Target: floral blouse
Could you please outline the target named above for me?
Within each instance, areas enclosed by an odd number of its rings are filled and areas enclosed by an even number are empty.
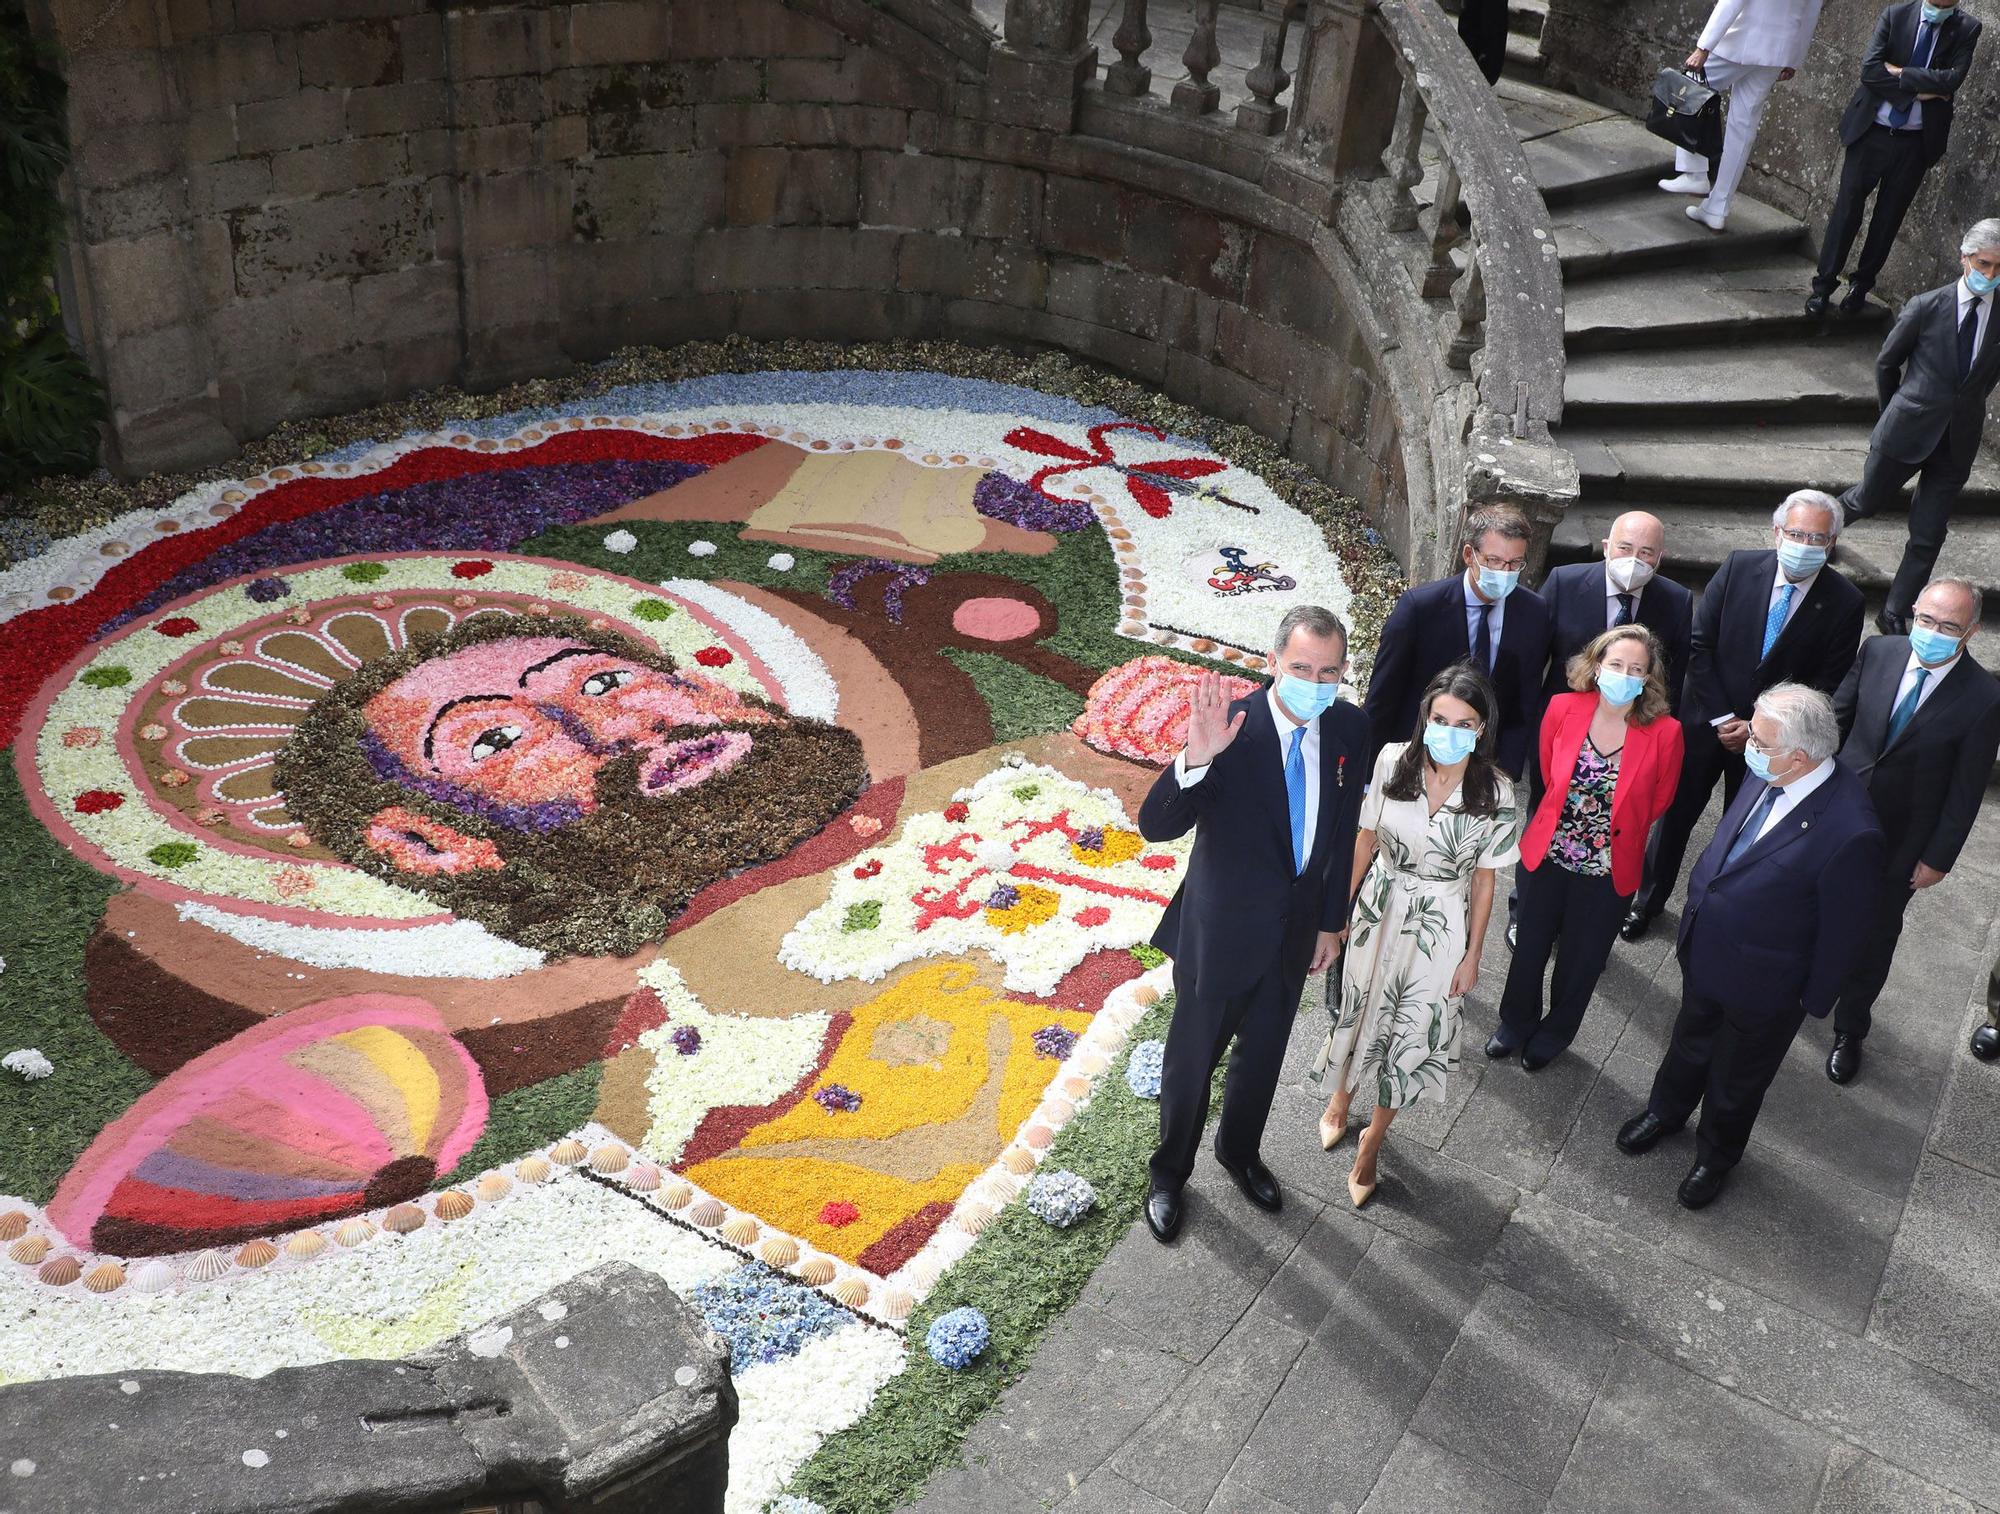
[[[1587,737],[1581,745],[1564,806],[1551,842],[1550,856],[1560,867],[1582,876],[1604,876],[1610,873],[1611,812],[1621,753],[1615,752],[1606,758]]]

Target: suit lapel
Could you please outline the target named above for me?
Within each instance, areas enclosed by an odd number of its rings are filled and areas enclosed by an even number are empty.
[[[1319,789],[1313,851],[1308,860],[1308,872],[1322,863],[1329,850],[1339,804],[1344,794],[1346,781],[1362,781],[1341,767],[1343,757],[1347,760],[1347,769],[1355,766],[1354,754],[1349,753],[1334,729],[1334,725],[1324,713],[1319,720]]]
[[[1939,683],[1931,695],[1920,704],[1899,738],[1907,742],[1918,728],[1939,719],[1970,690],[1971,682],[1965,675],[1967,658],[1961,653],[1959,661]]]
[[[1764,835],[1731,862],[1718,869],[1718,876],[1774,855],[1803,837],[1818,820],[1839,777],[1838,769],[1816,790],[1777,819]]]
[[[1824,597],[1821,592],[1824,576],[1828,569],[1823,567],[1813,580],[1811,587],[1783,625],[1766,658],[1775,656],[1797,636],[1805,635],[1810,622],[1823,607]],[[1767,589],[1767,617],[1769,590]]]
[[[1762,638],[1769,611],[1771,589],[1776,563],[1774,550],[1757,553],[1755,570],[1742,575],[1744,582],[1731,584],[1731,592],[1741,597],[1741,611],[1733,620],[1742,626],[1741,634],[1748,644],[1747,649],[1752,665],[1761,663]]]
[[[1887,734],[1902,670],[1907,657],[1906,649],[1900,657],[1892,655],[1874,657],[1863,673],[1865,687],[1861,690],[1860,707],[1867,711],[1867,737],[1876,761],[1880,760],[1886,746]]]

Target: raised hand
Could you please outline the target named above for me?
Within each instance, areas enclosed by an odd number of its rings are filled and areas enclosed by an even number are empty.
[[[1245,715],[1239,711],[1233,718],[1228,715],[1228,703],[1218,674],[1206,671],[1199,679],[1190,697],[1190,711],[1187,740],[1184,752],[1186,767],[1193,768],[1206,766],[1233,742],[1244,722]]]

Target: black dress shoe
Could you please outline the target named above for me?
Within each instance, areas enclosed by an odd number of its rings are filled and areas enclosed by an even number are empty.
[[[1248,1199],[1260,1208],[1270,1212],[1279,1212],[1282,1207],[1282,1192],[1276,1179],[1260,1160],[1253,1158],[1239,1165],[1225,1160],[1217,1153],[1217,1160]]]
[[[1627,942],[1637,942],[1647,934],[1654,916],[1643,909],[1634,908],[1626,914],[1619,927],[1619,936]]]
[[[1907,615],[1899,614],[1886,608],[1874,617],[1874,623],[1879,632],[1885,635],[1903,636],[1908,634],[1910,629],[1910,620]]]
[[[1722,1188],[1728,1170],[1698,1161],[1682,1181],[1677,1191],[1677,1199],[1683,1207],[1693,1210],[1701,1209],[1713,1201]]]
[[[1155,1187],[1148,1192],[1144,1207],[1146,1222],[1153,1235],[1163,1244],[1172,1242],[1180,1231],[1183,1219],[1183,1206],[1180,1194]]]
[[[1836,1032],[1826,1064],[1826,1074],[1834,1084],[1844,1085],[1852,1081],[1858,1072],[1862,1060],[1861,1039],[1848,1033]]]
[[[1559,1053],[1544,1051],[1537,1051],[1532,1048],[1523,1052],[1521,1063],[1523,1070],[1530,1073],[1538,1072],[1549,1065]]]
[[[1838,308],[1843,316],[1854,317],[1865,313],[1870,308],[1866,290],[1851,290],[1849,294],[1841,301]]]
[[[1486,1044],[1484,1049],[1487,1057],[1497,1060],[1509,1057],[1520,1049],[1520,1044],[1507,1036],[1504,1026],[1501,1030],[1495,1032]]]
[[[1616,1141],[1619,1148],[1629,1155],[1639,1155],[1649,1150],[1661,1139],[1677,1127],[1671,1127],[1649,1109],[1625,1122],[1617,1133]]]
[[[1828,297],[1822,294],[1814,293],[1806,300],[1804,308],[1807,315],[1814,318],[1823,318],[1829,313],[1830,303]]]
[[[1970,1041],[1970,1050],[1976,1058],[1989,1063],[2000,1059],[2000,1028],[1987,1024],[1976,1029]]]

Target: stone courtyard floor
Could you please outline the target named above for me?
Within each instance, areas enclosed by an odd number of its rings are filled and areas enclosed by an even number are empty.
[[[1282,1215],[1257,1212],[1206,1156],[1191,1182],[1188,1226],[1172,1248],[1135,1226],[1040,1348],[1027,1374],[965,1442],[965,1466],[936,1475],[915,1507],[924,1514],[1012,1514],[1057,1508],[1082,1514],[1512,1514],[1703,1509],[1809,1514],[2000,1509],[2000,1359],[1990,1345],[2000,1294],[2000,1072],[1965,1051],[2000,934],[2000,802],[1992,801],[1949,883],[1917,899],[1858,1081],[1840,1089],[1823,1076],[1829,1026],[1808,1021],[1767,1101],[1746,1160],[1708,1211],[1681,1211],[1673,1192],[1693,1156],[1689,1132],[1634,1160],[1614,1149],[1614,1129],[1642,1105],[1678,1003],[1671,911],[1642,944],[1619,944],[1572,1052],[1535,1076],[1482,1057],[1508,955],[1497,922],[1467,1015],[1463,1063],[1444,1108],[1414,1108],[1390,1132],[1377,1196],[1357,1214],[1344,1192],[1353,1143],[1322,1154],[1303,1074],[1325,1024],[1312,1005],[1301,1014],[1262,1152],[1287,1192]]]

